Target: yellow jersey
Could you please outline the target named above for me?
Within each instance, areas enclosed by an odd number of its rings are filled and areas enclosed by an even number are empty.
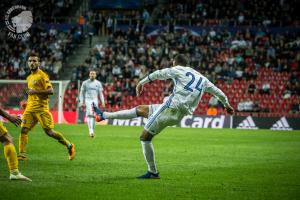
[[[28,89],[39,90],[44,90],[48,89],[52,87],[52,85],[50,82],[48,75],[44,72],[42,70],[38,69],[36,72],[32,72],[27,78]],[[36,94],[32,95],[28,95],[27,105],[26,107],[26,111],[33,112],[48,111],[49,109],[49,95],[41,95]]]

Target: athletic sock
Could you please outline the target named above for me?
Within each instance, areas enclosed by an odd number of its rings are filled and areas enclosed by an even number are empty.
[[[95,121],[96,123],[95,118],[94,116],[92,119],[92,127],[94,132],[95,126]]]
[[[19,153],[21,154],[25,154],[26,152],[26,146],[28,142],[28,134],[23,134],[21,133],[19,137]]]
[[[87,118],[87,122],[90,136],[92,133],[94,133],[95,122],[95,118],[91,116],[88,116]]]
[[[109,119],[129,119],[137,117],[137,115],[136,108],[134,108],[127,110],[123,110],[115,112],[104,112],[104,118]]]
[[[93,117],[90,118],[91,127],[90,132],[90,136],[93,132],[94,135],[95,120],[95,118]]]
[[[156,166],[155,162],[154,149],[153,145],[151,141],[141,141],[142,148],[144,156],[145,159],[148,166],[148,171],[152,172],[153,173],[157,173]]]
[[[6,161],[7,159],[8,166],[10,173],[14,173],[12,174],[18,173],[18,161],[16,152],[15,147],[12,143],[11,143],[4,145],[4,154]]]

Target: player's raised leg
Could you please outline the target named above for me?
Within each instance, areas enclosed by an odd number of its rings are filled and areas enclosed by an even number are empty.
[[[100,119],[96,121],[99,121],[107,119],[129,119],[137,117],[143,117],[148,118],[149,112],[149,105],[140,105],[136,107],[130,109],[117,111],[115,112],[104,112],[93,104],[94,111]]]

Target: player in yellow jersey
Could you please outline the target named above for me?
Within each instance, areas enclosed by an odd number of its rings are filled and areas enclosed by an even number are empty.
[[[28,65],[30,69],[31,73],[27,78],[28,90],[28,98],[26,107],[22,117],[21,132],[19,140],[19,151],[18,160],[26,160],[26,146],[28,142],[28,132],[39,122],[47,135],[55,139],[60,143],[66,146],[68,151],[69,156],[69,160],[73,160],[75,155],[75,149],[74,144],[70,143],[62,134],[54,130],[53,131],[54,125],[52,115],[49,111],[49,95],[53,95],[53,89],[49,79],[48,75],[39,68],[40,64],[39,57],[36,53],[31,53],[28,58]]]
[[[12,137],[11,136],[6,129],[1,121],[0,122],[0,142],[3,143],[4,147],[4,155],[7,162],[10,173],[10,179],[13,180],[21,180],[30,181],[32,180],[28,178],[21,174],[18,169],[18,161],[16,152]],[[0,107],[0,115],[7,119],[18,127],[21,123],[21,119],[18,118],[11,115],[10,115],[2,109]]]

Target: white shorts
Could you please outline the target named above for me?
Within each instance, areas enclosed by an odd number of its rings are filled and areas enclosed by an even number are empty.
[[[150,105],[149,106],[149,107],[148,120],[152,114],[159,108],[159,106],[163,105],[161,104],[152,104]]]
[[[170,126],[178,125],[181,120],[181,119],[186,115],[182,113],[177,109],[169,108],[165,103],[163,104],[154,104],[149,106],[149,115],[147,123],[145,125],[144,129],[153,135],[155,135],[161,132],[165,127]]]
[[[98,108],[98,102],[96,101],[87,101],[85,102],[86,108],[86,116],[94,116],[92,105],[92,103],[96,103],[95,104]]]

